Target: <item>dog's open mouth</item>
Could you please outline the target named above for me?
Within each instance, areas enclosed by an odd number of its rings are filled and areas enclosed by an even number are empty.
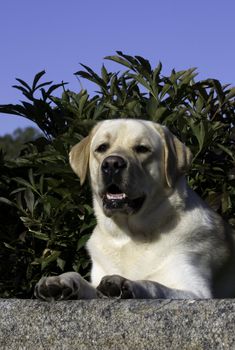
[[[105,210],[109,213],[113,212],[114,211],[119,211],[129,213],[137,212],[141,208],[143,204],[145,199],[144,195],[133,199],[129,198],[127,194],[121,190],[118,186],[117,186],[113,184],[112,185],[108,187],[106,192],[103,196],[103,206]]]

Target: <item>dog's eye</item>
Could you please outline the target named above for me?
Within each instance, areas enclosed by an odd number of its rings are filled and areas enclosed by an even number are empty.
[[[138,145],[134,147],[135,152],[138,153],[146,153],[150,152],[150,150],[147,146],[143,145]]]
[[[102,143],[104,144],[99,145],[96,149],[95,151],[99,153],[103,153],[106,152],[109,146],[107,143]]]

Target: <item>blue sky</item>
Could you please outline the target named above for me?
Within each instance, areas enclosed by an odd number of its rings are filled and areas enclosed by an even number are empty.
[[[104,56],[114,54],[117,49],[132,55],[141,55],[149,60],[155,66],[160,60],[163,64],[163,73],[167,74],[172,68],[183,69],[197,66],[200,79],[211,77],[219,79],[223,83],[230,83],[235,86],[235,48],[234,44],[235,30],[234,16],[235,10],[235,0],[199,0],[195,1],[185,0],[120,0],[116,1],[104,0],[97,1],[61,0],[6,0],[0,6],[1,15],[0,28],[1,47],[0,70],[0,104],[11,103],[17,103],[22,97],[20,93],[11,87],[15,82],[16,77],[21,78],[27,82],[31,82],[35,74],[43,69],[47,70],[46,80],[52,80],[56,83],[67,81],[71,90],[78,91],[80,87],[73,73],[80,69],[79,62],[84,63],[99,72]],[[23,118],[0,114],[0,135],[11,132],[16,128],[32,125],[28,120]],[[120,70],[120,66],[105,62],[109,69]],[[91,92],[93,87],[84,82],[85,87]]]

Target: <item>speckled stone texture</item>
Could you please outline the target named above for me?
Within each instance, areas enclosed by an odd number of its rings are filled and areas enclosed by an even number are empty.
[[[117,349],[150,350],[159,349],[163,350],[218,349],[235,349],[235,300],[172,301],[168,300],[105,300],[73,301],[49,303],[33,300],[10,300],[0,300],[0,349],[24,349],[28,350],[33,349],[41,350],[50,349],[82,349]]]

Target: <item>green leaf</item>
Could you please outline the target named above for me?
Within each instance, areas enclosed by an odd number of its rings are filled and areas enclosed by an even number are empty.
[[[182,74],[182,76],[180,76],[181,84],[183,85],[187,85],[199,74],[196,72],[197,68],[195,67],[190,69],[189,69]]]
[[[204,100],[200,95],[197,99],[196,104],[195,106],[198,113],[202,113],[201,112],[204,106]]]
[[[223,191],[225,192],[222,194],[221,202],[222,206],[222,213],[226,213],[228,210],[229,209],[231,208],[231,200],[229,195],[227,191]]]
[[[38,85],[37,86],[34,91],[35,91],[45,86],[51,85],[53,81],[48,81],[50,82],[45,82]]]
[[[33,175],[33,169],[31,169],[33,168],[29,169],[29,178],[30,182],[34,188],[36,187]]]
[[[21,192],[17,193],[16,194],[16,203],[17,207],[21,210],[21,212],[25,213],[25,212],[22,202],[22,197]]]
[[[148,60],[140,56],[135,56],[135,58],[137,58],[140,63],[141,64],[144,69],[145,67],[146,73],[147,71],[149,75],[150,74],[152,73],[152,69],[150,64]]]
[[[170,84],[165,84],[162,89],[160,93],[160,97],[161,101],[163,98],[168,92],[172,87],[172,85]]]
[[[89,73],[91,77],[92,77],[94,82],[95,82],[99,85],[101,86],[105,86],[105,84],[103,80],[89,67],[83,64],[80,65],[85,68]]]
[[[160,74],[162,69],[162,64],[160,61],[158,65],[154,70],[153,73],[153,83],[156,85],[158,85],[161,80]]]
[[[20,184],[25,186],[26,188],[28,187],[32,189],[33,189],[33,187],[29,182],[22,178],[16,177],[17,178],[13,178],[13,180]]]
[[[44,175],[42,175],[40,176],[39,185],[39,190],[42,195],[43,193],[44,179]]]
[[[35,91],[37,88],[37,84],[38,82],[41,78],[46,73],[44,69],[43,71],[40,72],[35,75],[32,86],[32,90]]]
[[[124,59],[132,64],[132,69],[134,66],[138,66],[139,64],[137,60],[132,56],[131,55],[123,54],[123,52],[121,51],[116,51],[118,55],[124,58]]]
[[[223,145],[218,143],[217,142],[217,146],[226,153],[234,160],[235,160],[235,154],[229,149]]]
[[[222,102],[223,104],[225,97],[222,86],[221,85],[219,81],[215,79],[212,79],[211,81],[213,85],[214,86],[218,96],[218,98],[221,104]]]
[[[51,251],[50,255],[42,259],[41,265],[41,269],[44,270],[48,265],[57,260],[61,253],[60,251]]]
[[[36,231],[29,228],[29,232],[33,234],[34,237],[40,240],[47,241],[49,240],[49,238],[47,234],[45,233],[40,232],[42,231]]]
[[[32,191],[28,188],[25,191],[24,196],[26,203],[27,207],[29,210],[31,214],[33,214],[35,201],[34,195]]]
[[[131,69],[132,69],[132,64],[131,64],[124,59],[118,56],[108,56],[104,57],[104,58],[115,62],[125,66]]]
[[[25,191],[25,187],[22,187],[18,188],[11,192],[10,195],[11,195],[21,192]]]
[[[30,95],[29,91],[27,91],[24,87],[16,85],[13,85],[12,87],[21,91],[25,96],[29,96]]]
[[[160,119],[164,116],[167,111],[167,108],[162,106],[157,109],[156,110],[153,116],[153,120],[157,122],[161,120]]]
[[[56,90],[61,87],[63,87],[68,84],[67,82],[63,82],[61,83],[52,85],[47,91],[46,93],[48,97],[52,94],[52,92]]]
[[[6,198],[2,197],[0,197],[0,202],[11,206],[15,206],[15,203],[11,201]]]
[[[230,89],[226,96],[227,99],[231,99],[231,98],[235,97],[235,87],[234,87]]]
[[[62,259],[59,257],[58,257],[56,261],[57,261],[57,266],[62,270],[60,271],[64,271],[65,265],[66,265],[66,261]]]
[[[84,95],[80,97],[79,104],[79,111],[82,116],[82,114],[83,110],[85,105],[88,100],[88,94],[84,94]]]
[[[146,107],[147,114],[148,114],[154,121],[155,117],[156,112],[159,107],[159,102],[155,99],[152,97],[148,100]]]
[[[78,251],[85,246],[85,245],[90,237],[90,234],[86,234],[84,235],[78,240],[77,247],[77,251]]]
[[[202,120],[203,121],[198,122],[194,122],[196,121],[192,119],[188,119],[188,123],[189,123],[192,130],[198,142],[199,146],[199,152],[203,149],[205,141],[206,131],[206,122]]]
[[[13,251],[15,251],[15,248],[11,245],[5,242],[3,242],[3,245],[7,248]]]
[[[148,82],[144,79],[142,75],[138,74],[127,73],[129,74],[127,75],[131,78],[132,78],[138,82],[142,85],[149,91],[151,90],[151,88]]]
[[[103,81],[107,84],[109,83],[109,75],[104,65],[102,65],[102,67],[101,72]]]
[[[16,80],[22,84],[28,91],[29,92],[31,92],[32,91],[29,85],[24,81],[22,79],[16,78]]]

